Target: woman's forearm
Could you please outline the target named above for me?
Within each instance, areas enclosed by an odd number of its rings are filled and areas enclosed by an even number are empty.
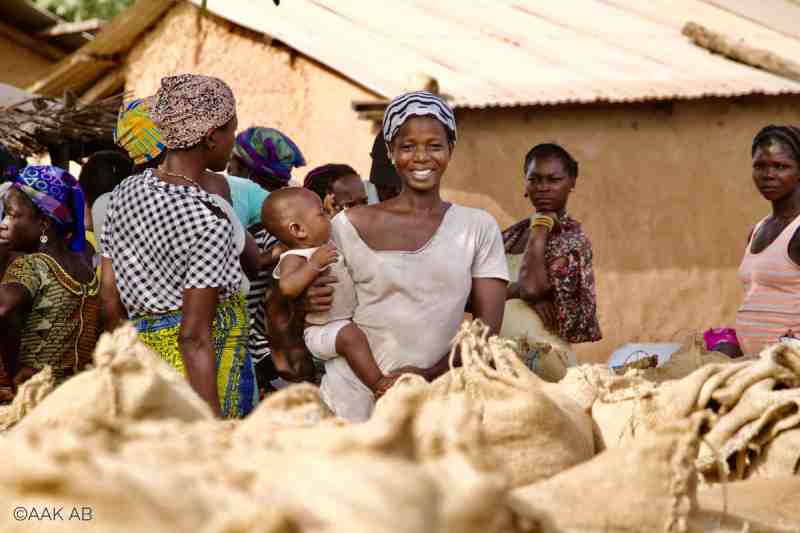
[[[254,238],[249,232],[245,232],[245,246],[240,258],[240,262],[245,275],[252,280],[256,278],[261,269],[261,252]]]
[[[104,331],[112,332],[128,318],[126,309],[122,303],[113,270],[112,261],[104,256],[101,260],[101,284],[100,293],[101,319]]]
[[[179,347],[186,369],[187,379],[195,392],[208,403],[216,415],[220,416],[220,404],[217,389],[216,378],[215,354],[210,336],[204,338],[199,336],[182,336],[179,340]]]
[[[544,227],[535,227],[531,229],[531,234],[525,250],[518,283],[519,287],[519,297],[528,302],[534,303],[550,296],[552,289],[547,275],[546,252],[548,233]]]
[[[218,301],[218,288],[192,288],[184,290],[183,296],[182,319],[178,336],[178,346],[181,356],[186,368],[186,376],[191,386],[202,398],[206,400],[214,413],[219,416],[221,411],[216,382],[216,357],[212,337],[212,327]]]

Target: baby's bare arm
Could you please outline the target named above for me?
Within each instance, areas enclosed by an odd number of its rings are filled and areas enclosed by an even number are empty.
[[[328,243],[319,247],[308,260],[294,255],[285,256],[280,265],[280,276],[279,287],[281,294],[290,299],[294,299],[300,296],[314,281],[321,273],[338,260],[338,253],[333,243]]]
[[[314,281],[320,273],[319,269],[303,257],[294,255],[288,255],[282,261],[280,267],[280,273],[279,288],[282,295],[287,298],[294,299],[301,295]]]

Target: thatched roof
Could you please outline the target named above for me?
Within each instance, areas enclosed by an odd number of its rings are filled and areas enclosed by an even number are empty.
[[[28,156],[45,152],[52,146],[69,143],[89,143],[105,139],[111,139],[119,108],[123,100],[122,94],[88,104],[68,104],[58,99],[34,96],[22,99],[0,108],[0,138],[6,148],[22,156]],[[4,94],[4,88],[0,87],[0,95]],[[5,93],[11,94],[12,90]]]

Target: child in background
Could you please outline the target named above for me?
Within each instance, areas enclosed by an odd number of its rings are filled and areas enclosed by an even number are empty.
[[[304,188],[287,188],[272,193],[263,204],[262,223],[271,234],[279,238],[290,249],[281,255],[273,277],[278,280],[280,292],[289,300],[296,299],[309,287],[320,274],[329,270],[338,279],[334,286],[334,306],[326,313],[311,313],[306,315],[305,342],[312,355],[323,360],[329,360],[338,356],[344,357],[357,377],[379,398],[393,381],[384,376],[374,359],[365,334],[352,320],[356,299],[353,282],[331,239],[331,223],[326,214],[320,198],[311,191]],[[324,400],[326,392],[323,384],[321,392]]]
[[[331,218],[344,209],[360,205],[367,205],[368,201],[367,191],[364,183],[356,171],[351,166],[344,164],[328,164],[315,168],[307,174],[303,186],[315,192],[320,198],[326,211]]]
[[[367,191],[364,183],[358,175],[354,173],[341,176],[331,179],[329,190],[332,195],[332,211],[336,214],[344,210],[360,205],[368,205]]]

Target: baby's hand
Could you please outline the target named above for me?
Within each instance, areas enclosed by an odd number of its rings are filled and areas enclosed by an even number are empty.
[[[321,272],[329,266],[337,261],[338,257],[338,253],[335,244],[331,243],[327,243],[327,244],[320,246],[309,259],[309,263],[317,270]]]

